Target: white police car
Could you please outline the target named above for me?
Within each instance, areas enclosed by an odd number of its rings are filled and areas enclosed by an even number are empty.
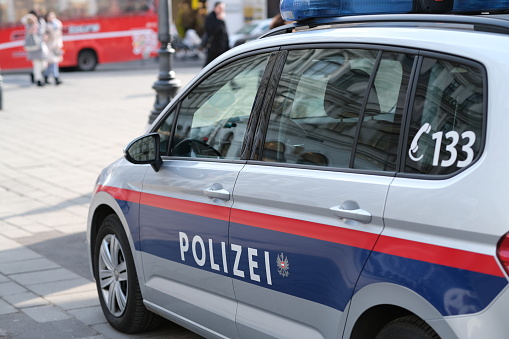
[[[280,8],[285,19],[298,22],[272,31],[262,38],[229,51],[209,65],[169,104],[147,133],[126,147],[125,156],[101,172],[91,204],[88,228],[91,262],[103,311],[111,325],[122,332],[134,332],[154,328],[161,316],[211,338],[507,338],[509,331],[509,238],[507,156],[509,113],[509,20],[497,13],[509,8],[509,1],[437,0],[283,0]],[[431,12],[469,13],[469,15],[427,14]]]

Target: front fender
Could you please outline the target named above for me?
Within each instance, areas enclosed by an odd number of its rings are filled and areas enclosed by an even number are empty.
[[[125,207],[123,209],[117,200],[111,194],[106,191],[97,191],[94,195],[90,204],[87,224],[87,244],[90,267],[93,277],[92,258],[92,246],[95,241],[92,237],[93,224],[96,219],[95,217],[102,206],[106,206],[112,210],[118,217],[121,222],[128,240],[129,244],[137,270],[137,274],[141,291],[143,296],[145,290],[144,277],[142,267],[141,252],[137,250],[135,244],[139,242],[139,229],[137,225],[132,225],[130,227],[125,214]],[[139,214],[139,204],[133,204],[137,211],[130,211],[130,213],[134,212],[135,216]],[[138,220],[138,218],[130,216],[130,220]]]

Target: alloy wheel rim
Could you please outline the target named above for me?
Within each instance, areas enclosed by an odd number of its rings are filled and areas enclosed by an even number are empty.
[[[101,241],[100,253],[98,263],[99,279],[103,298],[107,307],[111,314],[117,317],[121,316],[124,312],[126,307],[128,294],[128,283],[127,268],[124,253],[121,245],[117,237],[113,234],[109,234]]]

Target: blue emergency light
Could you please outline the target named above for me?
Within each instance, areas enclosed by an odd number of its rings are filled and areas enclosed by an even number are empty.
[[[304,21],[308,19],[331,17],[374,14],[392,14],[415,13],[456,13],[509,10],[509,0],[281,0],[280,5],[281,14],[284,20],[289,21]]]
[[[455,0],[453,12],[471,12],[494,11],[505,10],[509,9],[509,0]]]

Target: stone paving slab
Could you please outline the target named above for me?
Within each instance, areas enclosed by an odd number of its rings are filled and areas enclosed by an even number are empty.
[[[71,318],[71,316],[57,307],[50,305],[46,306],[41,306],[23,309],[23,313],[24,312],[34,320],[40,323],[50,322],[54,321],[58,321]]]
[[[7,281],[9,282],[0,283],[0,297],[2,297],[15,294],[25,293],[27,290],[21,285],[11,281]]]
[[[26,286],[29,286],[37,284],[52,282],[56,282],[64,280],[78,279],[79,276],[66,269],[62,268],[56,268],[52,269],[43,271],[39,271],[24,273],[11,275],[10,278],[15,281]]]
[[[13,274],[30,272],[44,270],[59,268],[59,266],[53,262],[48,260],[44,258],[36,258],[34,259],[27,259],[22,261],[18,261],[14,263],[0,263],[0,272],[3,272],[5,274]]]
[[[30,290],[40,295],[45,296],[76,293],[91,291],[96,291],[95,283],[89,281],[89,280],[80,277],[76,279],[45,283],[30,286]]]
[[[100,306],[92,306],[94,307],[80,308],[82,309],[69,310],[68,312],[74,316],[77,319],[88,325],[92,325],[103,324],[107,322],[103,314]]]
[[[19,309],[24,308],[37,306],[41,306],[49,304],[49,301],[33,293],[29,292],[25,292],[25,293],[2,296],[4,297],[2,298],[13,306]]]
[[[56,321],[52,321],[38,322],[33,319],[23,312],[7,315],[0,317],[0,327],[9,338],[32,339],[41,339],[56,338],[60,339],[81,338],[86,338],[98,336],[100,334],[89,326],[71,317]],[[47,307],[43,309],[39,309],[39,311],[47,311]]]
[[[16,263],[22,261],[39,258],[41,258],[41,256],[35,252],[29,249],[23,247],[14,248],[10,249],[0,250],[0,262],[4,264],[11,263]]]
[[[17,313],[18,311],[17,309],[8,303],[0,299],[0,315],[8,314],[13,313]]]
[[[75,293],[63,294],[46,296],[45,299],[65,310],[68,310],[82,308],[93,306],[99,306],[99,301],[97,291],[93,290],[94,291],[90,291]]]

